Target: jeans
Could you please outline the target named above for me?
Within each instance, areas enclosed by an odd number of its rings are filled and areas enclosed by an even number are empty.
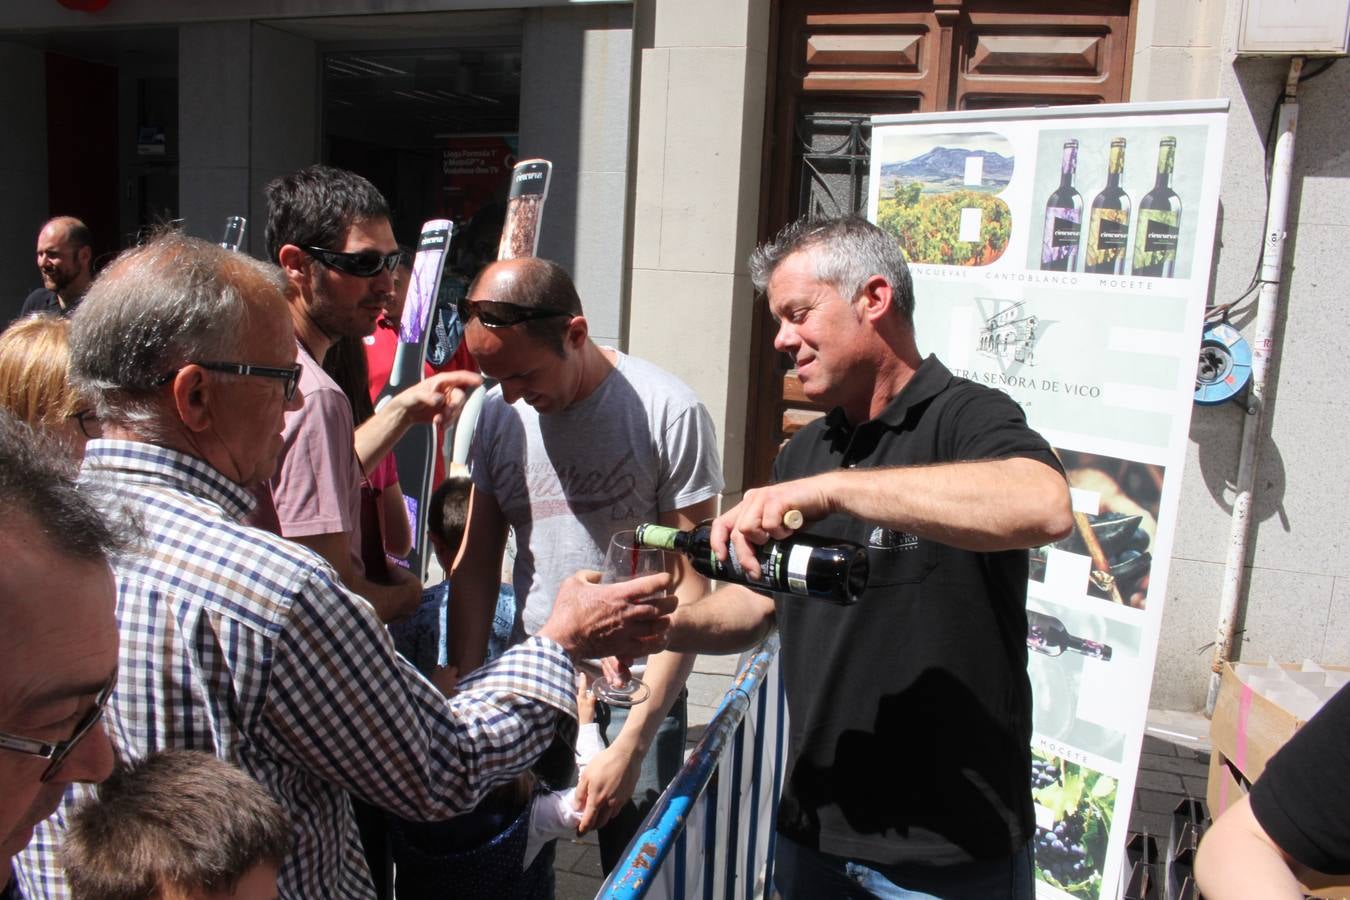
[[[777,837],[773,887],[783,900],[817,900],[821,898],[900,900],[995,900],[999,898],[1030,900],[1034,897],[1034,868],[1030,843],[1006,859],[975,862],[951,866],[890,865],[845,859],[805,847],[790,840],[779,833]]]
[[[632,797],[598,833],[602,870],[607,874],[622,860],[624,852],[644,819],[662,792],[682,766],[687,725],[687,691],[682,691],[660,725],[647,754],[642,761],[640,773]],[[596,702],[596,719],[602,739],[607,747],[616,738],[626,721],[628,709]]]

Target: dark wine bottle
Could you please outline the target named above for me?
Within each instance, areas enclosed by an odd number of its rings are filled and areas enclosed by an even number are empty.
[[[1112,140],[1109,153],[1107,183],[1092,202],[1084,271],[1096,274],[1123,274],[1125,270],[1126,254],[1129,232],[1130,199],[1121,186],[1126,144],[1125,138],[1119,137]]]
[[[1040,653],[1050,656],[1058,656],[1069,650],[1108,662],[1112,656],[1112,649],[1109,645],[1072,635],[1058,618],[1027,609],[1028,627],[1026,642],[1028,647]]]
[[[1042,243],[1041,266],[1042,270],[1076,271],[1082,224],[1083,203],[1081,196],[1073,185],[1077,162],[1078,140],[1072,139],[1064,142],[1060,185],[1049,197],[1046,206]]]
[[[1142,198],[1136,226],[1136,235],[1132,271],[1134,275],[1157,277],[1173,277],[1176,263],[1182,206],[1178,196],[1170,185],[1175,165],[1176,139],[1169,136],[1160,140],[1156,179],[1153,188]]]
[[[750,579],[732,552],[725,561],[717,560],[710,543],[710,526],[703,525],[687,531],[655,524],[642,524],[635,529],[637,545],[685,553],[695,570],[712,579],[739,584],[762,591],[778,592],[824,600],[843,605],[855,603],[866,587],[869,572],[866,548],[850,542],[798,532],[781,541],[770,541],[755,549],[763,573],[759,579]]]

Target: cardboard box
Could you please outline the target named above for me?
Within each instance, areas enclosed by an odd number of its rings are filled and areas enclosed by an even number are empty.
[[[1221,676],[1220,688],[1211,722],[1210,735],[1212,748],[1206,796],[1211,818],[1215,818],[1245,795],[1273,756],[1305,721],[1255,691],[1241,681],[1230,663],[1225,663]],[[1350,898],[1350,883],[1308,892],[1310,896],[1322,898]],[[1328,671],[1350,671],[1350,667],[1324,666]],[[1300,667],[1295,664],[1281,664],[1288,671],[1297,671]]]

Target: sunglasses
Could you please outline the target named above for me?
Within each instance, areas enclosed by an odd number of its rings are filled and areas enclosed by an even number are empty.
[[[269,378],[284,381],[284,400],[289,403],[295,395],[302,372],[302,367],[298,364],[291,367],[273,367],[224,362],[206,361],[192,363],[206,370],[231,374]],[[160,386],[170,383],[182,367],[162,375],[159,381]]]
[[[94,705],[77,724],[70,738],[53,743],[23,737],[0,732],[0,748],[39,757],[49,761],[40,778],[41,782],[47,782],[55,775],[70,754],[101,719],[117,680],[115,673],[96,696]]]
[[[475,317],[487,328],[508,328],[528,321],[559,317],[572,317],[572,313],[562,310],[523,306],[503,301],[481,300],[470,300],[462,297],[457,305],[461,321],[466,325]]]
[[[375,250],[367,250],[355,253],[342,252],[300,245],[300,249],[324,265],[335,270],[358,277],[375,277],[383,270],[393,272],[404,258],[404,251],[398,250],[385,255]]]

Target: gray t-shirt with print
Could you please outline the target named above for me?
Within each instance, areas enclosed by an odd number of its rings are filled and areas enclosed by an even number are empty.
[[[471,471],[475,488],[493,496],[517,537],[513,584],[522,614],[515,625],[515,641],[535,632],[546,622],[561,581],[579,569],[600,569],[611,534],[718,495],[724,485],[711,417],[691,389],[669,373],[649,363],[615,351],[616,366],[589,397],[565,411],[541,415],[522,400],[507,406],[497,386],[486,397],[473,439]]]

